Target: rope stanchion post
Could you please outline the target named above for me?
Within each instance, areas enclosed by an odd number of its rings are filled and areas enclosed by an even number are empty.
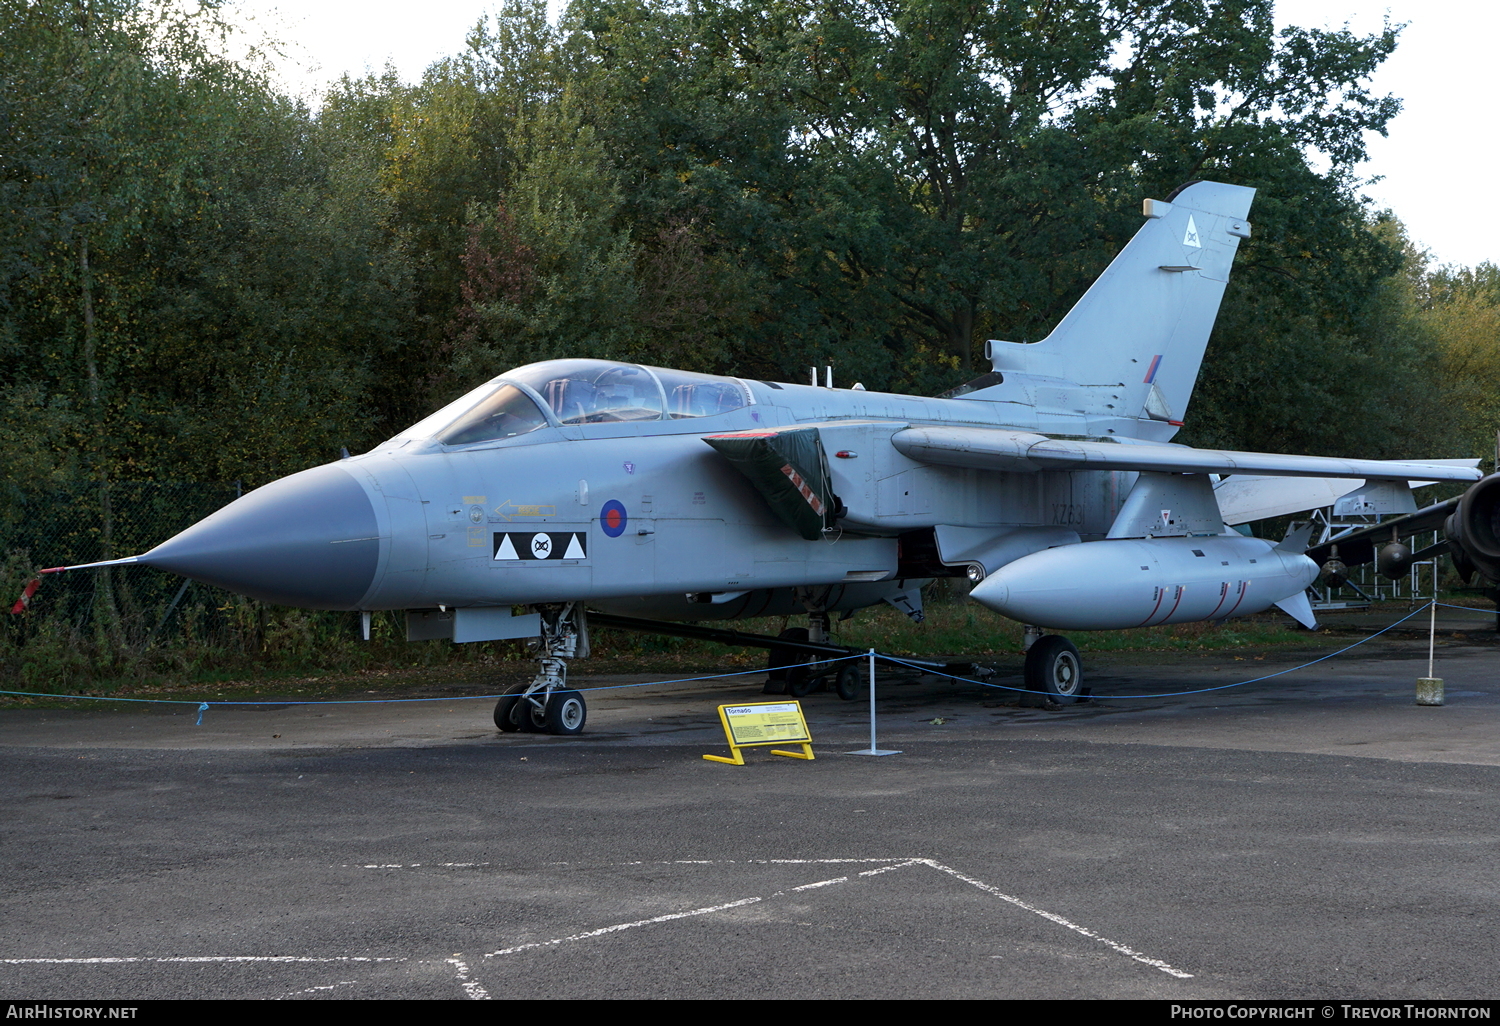
[[[878,747],[876,739],[875,663],[876,659],[876,651],[872,648],[868,651],[869,693],[869,719],[870,741],[868,748],[847,753],[852,755],[881,756],[901,754],[899,750],[883,750]]]
[[[1428,675],[1416,681],[1415,703],[1420,706],[1442,706],[1444,702],[1443,680],[1434,676],[1435,668],[1435,614],[1437,603],[1435,595],[1430,605],[1429,642],[1429,660]]]

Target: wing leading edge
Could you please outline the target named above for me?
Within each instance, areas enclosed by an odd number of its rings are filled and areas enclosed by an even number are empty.
[[[1482,475],[1470,461],[1388,461],[1198,449],[1166,444],[1099,441],[1055,438],[1028,431],[955,426],[951,427],[912,427],[895,433],[890,440],[895,448],[909,458],[928,464],[1013,472],[1035,472],[1045,470],[1103,470],[1206,474],[1252,474],[1272,476],[1407,481],[1478,481]]]

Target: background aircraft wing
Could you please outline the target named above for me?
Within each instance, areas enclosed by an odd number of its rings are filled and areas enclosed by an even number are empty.
[[[1137,443],[1054,438],[1032,432],[1007,429],[951,426],[910,427],[891,436],[896,449],[913,460],[930,464],[1018,472],[1049,470],[1105,470],[1208,474],[1253,474],[1270,476],[1412,481],[1478,481],[1482,475],[1476,467],[1445,462],[1387,461],[1199,449],[1160,443]]]
[[[1327,477],[1286,477],[1236,474],[1223,478],[1214,485],[1214,492],[1225,523],[1232,526],[1274,517],[1290,515],[1332,505],[1352,491],[1352,482],[1349,478]],[[1479,461],[1475,459],[1429,461],[1435,463],[1476,468]],[[1438,482],[1430,480],[1408,480],[1407,485],[1412,491]]]
[[[1306,554],[1320,564],[1333,557],[1336,549],[1338,559],[1350,567],[1368,563],[1376,558],[1377,548],[1397,539],[1403,539],[1421,532],[1442,530],[1449,517],[1458,509],[1464,496],[1459,496],[1429,506],[1410,514],[1385,520],[1381,523],[1346,531],[1321,545],[1309,549]],[[1452,551],[1445,538],[1413,554],[1411,562]],[[1454,554],[1456,564],[1462,559],[1462,553]],[[1471,576],[1472,570],[1465,577]]]

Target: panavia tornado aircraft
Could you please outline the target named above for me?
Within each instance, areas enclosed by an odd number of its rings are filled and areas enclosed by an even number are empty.
[[[502,698],[495,715],[500,729],[578,733],[587,717],[583,696],[566,686],[567,660],[588,654],[588,622],[683,633],[690,623],[769,615],[808,615],[807,634],[779,639],[710,631],[723,639],[783,644],[783,652],[826,653],[828,617],[887,601],[919,617],[921,587],[935,576],[968,576],[975,601],[1027,625],[1026,686],[1065,703],[1083,694],[1079,651],[1054,629],[1100,630],[1229,618],[1278,606],[1309,627],[1315,622],[1305,593],[1321,569],[1306,553],[1307,528],[1278,543],[1238,534],[1232,525],[1341,501],[1368,510],[1413,514],[1412,482],[1477,481],[1476,461],[1378,461],[1194,449],[1175,444],[1239,241],[1250,237],[1251,188],[1200,181],[1144,205],[1145,224],[1048,337],[1034,344],[989,342],[992,371],[941,397],[927,398],[818,384],[739,379],[588,359],[540,362],[503,373],[367,453],[291,475],[254,491],[144,554],[100,565],[143,563],[279,605],[365,612],[404,609],[409,638],[469,642],[532,637],[541,666],[535,680]],[[1500,475],[1475,486],[1453,515],[1446,544],[1467,564],[1500,578]],[[1403,544],[1381,567],[1401,573],[1414,556]],[[1374,544],[1361,538],[1353,558],[1369,558]]]

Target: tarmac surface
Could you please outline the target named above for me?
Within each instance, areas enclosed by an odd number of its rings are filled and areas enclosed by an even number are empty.
[[[743,768],[704,761],[703,753],[728,754],[715,706],[760,699],[760,678],[591,692],[587,733],[574,739],[497,733],[489,702],[449,699],[404,704],[211,708],[202,719],[189,707],[0,710],[5,875],[0,882],[0,995],[7,999],[292,998],[1134,998],[1491,999],[1500,988],[1500,683],[1490,615],[1475,618],[1473,637],[1440,638],[1436,656],[1447,704],[1416,707],[1413,683],[1428,672],[1426,637],[1389,637],[1293,673],[1237,688],[1175,697],[1295,666],[1328,651],[1085,657],[1093,702],[1047,709],[1012,692],[929,678],[903,685],[883,674],[877,690],[879,745],[902,753],[878,759],[844,754],[869,745],[868,705],[821,692],[803,700],[818,758],[810,763],[748,749]],[[644,678],[591,679],[577,663],[574,686],[619,685]],[[991,682],[1017,688],[1018,660]]]

